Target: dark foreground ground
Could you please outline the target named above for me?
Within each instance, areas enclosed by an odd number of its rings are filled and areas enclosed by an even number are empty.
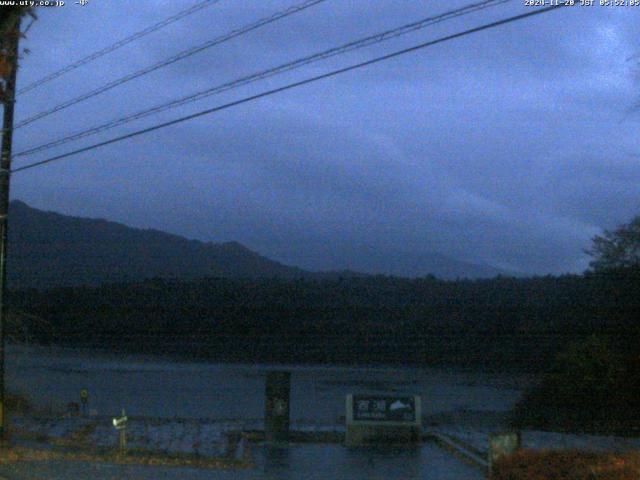
[[[168,479],[207,480],[320,479],[388,479],[395,478],[409,480],[413,479],[448,480],[481,480],[483,476],[481,470],[465,464],[433,444],[427,443],[412,449],[348,449],[340,445],[326,444],[292,444],[280,447],[254,446],[252,454],[253,467],[237,469],[203,469],[176,467],[119,465],[111,463],[96,463],[59,461],[29,461],[0,465],[0,478],[14,480],[73,480],[84,479],[99,480],[126,479],[159,480]]]

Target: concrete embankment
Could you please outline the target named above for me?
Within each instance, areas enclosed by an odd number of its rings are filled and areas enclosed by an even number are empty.
[[[25,415],[14,417],[12,430],[17,446],[23,447],[22,456],[32,456],[33,451],[44,448],[49,450],[51,455],[61,455],[68,460],[75,458],[91,461],[111,461],[146,464],[165,462],[176,464],[218,468],[247,466],[252,463],[252,445],[265,441],[265,432],[258,428],[248,428],[238,422],[224,422],[203,419],[199,420],[167,419],[136,417],[130,418],[127,425],[127,458],[117,454],[118,436],[110,417],[36,417]],[[484,453],[454,436],[434,431],[423,433],[420,440],[434,444],[466,463],[485,471],[487,466]],[[325,428],[293,429],[289,432],[289,441],[293,444],[344,444],[345,430],[339,426]]]
[[[426,441],[431,441],[452,454],[461,460],[488,473],[489,465],[485,455],[472,446],[454,437],[435,432],[430,432],[423,435],[423,439]]]

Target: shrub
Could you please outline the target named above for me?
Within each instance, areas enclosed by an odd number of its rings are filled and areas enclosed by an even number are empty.
[[[544,377],[541,383],[526,394],[516,407],[514,418],[516,427],[530,427],[545,430],[562,430],[597,433],[620,431],[631,426],[632,409],[629,399],[633,397],[632,386],[628,380],[628,370],[620,357],[600,338],[593,336],[585,340],[570,345],[567,350],[558,356],[551,372]]]
[[[32,407],[29,401],[24,395],[14,394],[8,393],[5,398],[5,406],[7,410],[11,412],[22,413],[26,413],[32,410]]]
[[[603,453],[592,453],[576,451],[535,451],[523,450],[512,455],[499,459],[494,466],[494,471],[489,480],[638,480],[640,476],[640,452],[632,452],[623,454]]]

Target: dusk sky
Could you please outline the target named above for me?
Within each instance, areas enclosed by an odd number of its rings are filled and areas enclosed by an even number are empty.
[[[351,269],[413,275],[426,274],[420,262],[432,253],[527,274],[582,272],[589,262],[583,252],[593,235],[627,222],[640,212],[640,7],[593,7],[564,8],[461,38],[36,168],[13,175],[11,196],[35,207],[78,216],[105,218],[137,227],[157,229],[205,241],[237,241],[272,259],[313,270]],[[101,123],[353,40],[469,4],[473,0],[330,0],[146,75],[15,131],[14,153]],[[298,3],[303,0],[220,0],[212,5],[17,98],[17,122],[172,55]],[[70,0],[63,8],[42,8],[21,46],[29,49],[18,75],[19,88],[184,9],[196,1],[140,0],[91,0],[83,7]],[[416,44],[533,9],[515,0],[258,82],[15,161],[15,167]]]

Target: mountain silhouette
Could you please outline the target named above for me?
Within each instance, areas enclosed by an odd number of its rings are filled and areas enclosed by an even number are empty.
[[[336,272],[312,272],[271,260],[236,242],[216,243],[193,240],[153,229],[140,229],[101,219],[80,218],[33,208],[21,201],[15,200],[10,203],[9,228],[8,283],[11,288],[42,288],[136,281],[155,277],[181,279],[190,279],[207,277],[248,278],[330,278],[359,276],[364,274],[347,270]],[[419,258],[425,272],[444,278],[467,277],[490,277],[504,272],[485,266],[473,265],[449,259],[435,254],[432,258]],[[397,274],[401,272],[384,272]]]

